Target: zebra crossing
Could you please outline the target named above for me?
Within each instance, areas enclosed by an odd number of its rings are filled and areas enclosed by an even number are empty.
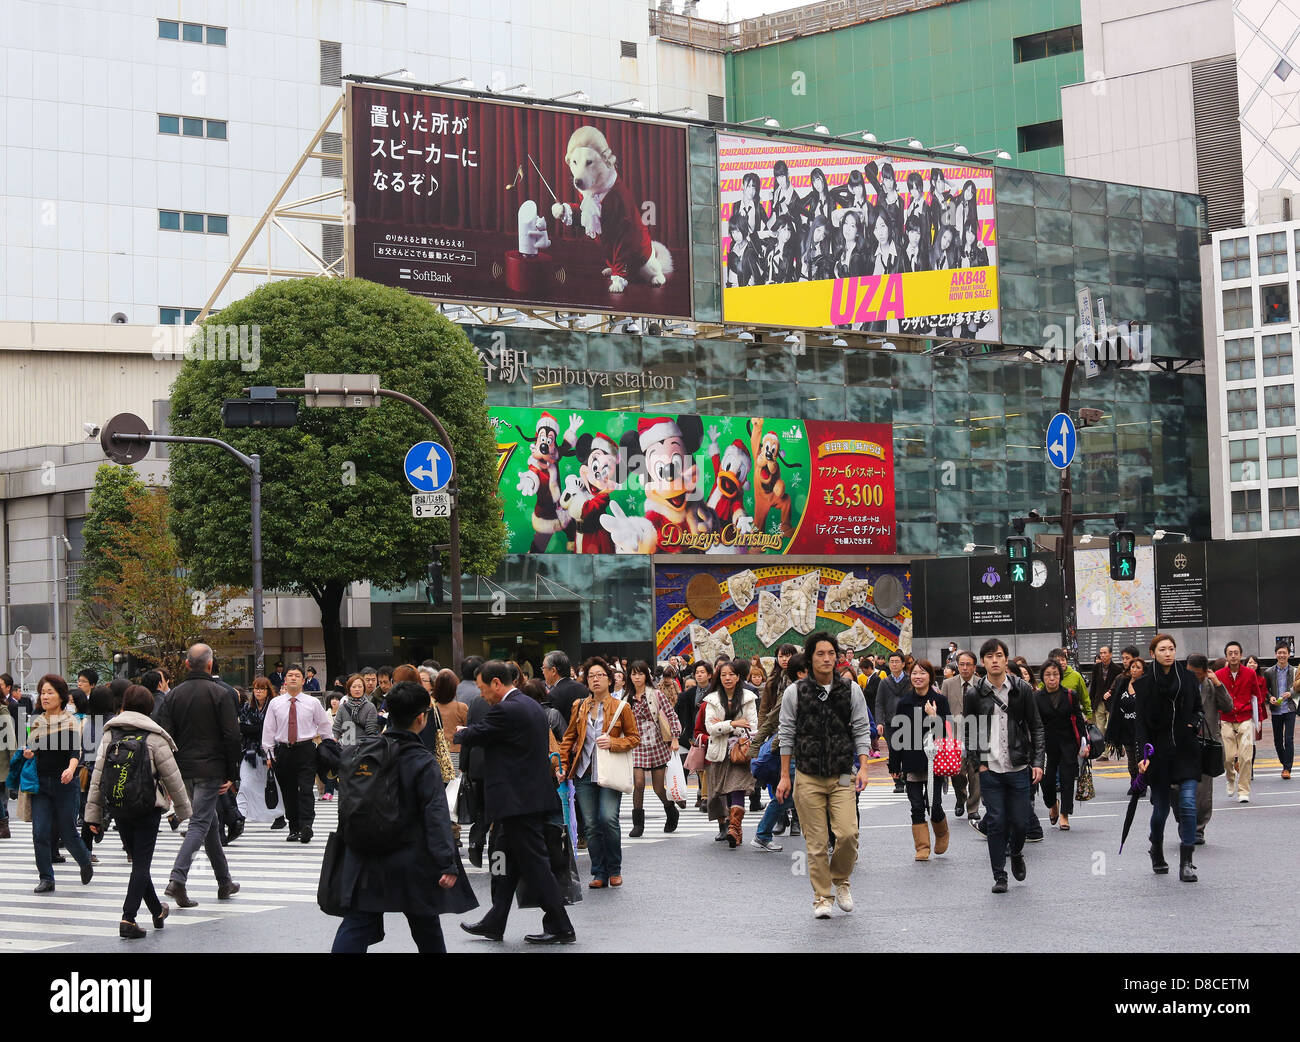
[[[91,885],[82,887],[74,859],[54,866],[56,891],[42,896],[31,893],[38,880],[34,859],[31,824],[19,821],[10,802],[11,839],[0,841],[0,952],[39,952],[69,946],[84,938],[117,937],[123,899],[131,869],[116,833],[111,831],[91,851],[99,859]],[[268,823],[251,824],[225,851],[233,878],[242,888],[232,900],[217,901],[215,879],[201,849],[190,868],[188,892],[200,905],[184,910],[161,894],[182,838],[163,821],[152,865],[152,877],[160,897],[172,906],[165,929],[186,929],[241,916],[300,906],[315,914],[316,890],[326,837],[337,824],[337,802],[317,801],[313,843],[286,843],[284,830],[271,831]],[[148,912],[142,905],[138,921],[148,929]]]

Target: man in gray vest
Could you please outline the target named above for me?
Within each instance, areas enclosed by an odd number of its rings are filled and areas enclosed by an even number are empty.
[[[785,802],[793,790],[796,810],[802,823],[807,848],[808,870],[814,893],[814,918],[830,919],[834,903],[847,913],[854,909],[849,880],[857,859],[858,839],[856,796],[867,784],[867,765],[875,742],[865,698],[857,684],[838,675],[835,668],[841,652],[835,638],[819,630],[806,639],[803,652],[811,674],[784,690],[779,715],[779,742],[781,750],[781,778],[776,791],[777,801]],[[835,842],[834,856],[828,856],[828,815]],[[796,777],[791,776],[791,759],[797,763]]]

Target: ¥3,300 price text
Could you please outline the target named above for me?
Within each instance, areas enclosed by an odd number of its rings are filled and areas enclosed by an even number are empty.
[[[849,484],[839,483],[827,495],[828,502],[836,506],[849,506],[878,507],[883,505],[884,495],[884,489],[882,485],[876,484]]]

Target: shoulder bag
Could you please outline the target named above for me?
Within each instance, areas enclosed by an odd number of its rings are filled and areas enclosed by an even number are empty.
[[[1075,800],[1081,802],[1087,802],[1096,796],[1090,759],[1084,759],[1080,768],[1076,786]]]
[[[441,715],[436,709],[431,709],[431,717],[428,721],[426,726],[436,727],[435,736],[435,753],[444,785],[450,783],[457,775],[449,744],[442,724]]]
[[[1222,743],[1211,731],[1203,713],[1199,719],[1196,735],[1201,754],[1201,768],[1202,774],[1211,778],[1216,778],[1224,774],[1226,770]]]
[[[703,739],[697,737],[688,751],[684,765],[684,770],[702,773],[707,770],[708,764],[706,755],[707,751],[707,738]]]
[[[623,793],[631,793],[634,787],[633,780],[633,753],[630,749],[624,752],[615,752],[611,749],[598,749],[596,755],[596,781],[599,786]],[[607,736],[620,717],[626,703],[620,700],[611,714],[604,732]]]
[[[660,694],[652,689],[647,688],[647,697],[653,696],[653,708],[661,739],[671,745],[673,741],[671,725],[665,714],[660,701]]]

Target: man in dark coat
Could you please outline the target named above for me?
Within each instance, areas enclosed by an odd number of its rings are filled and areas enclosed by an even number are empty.
[[[572,943],[576,937],[563,903],[561,891],[552,871],[543,828],[551,813],[559,810],[556,778],[549,760],[550,740],[548,718],[540,705],[511,685],[509,666],[497,659],[483,664],[478,673],[479,687],[491,708],[482,722],[457,730],[455,738],[464,753],[476,748],[484,751],[484,792],[486,816],[500,832],[500,848],[505,854],[505,873],[494,877],[492,910],[478,924],[460,924],[466,932],[498,941],[502,940],[512,901],[522,878],[544,912],[543,933],[526,935],[525,941],[547,944]]]
[[[588,698],[590,693],[585,686],[572,678],[570,660],[563,651],[551,651],[544,657],[542,670],[544,679],[548,686],[548,701],[564,719],[566,727],[572,714],[572,706]]]
[[[346,911],[331,948],[333,953],[360,953],[384,939],[383,913],[403,912],[420,953],[446,953],[439,918],[441,914],[467,912],[478,904],[464,873],[453,839],[444,785],[435,755],[421,742],[420,734],[427,726],[431,703],[429,694],[416,682],[394,684],[387,696],[389,725],[382,739],[398,744],[399,802],[402,830],[400,847],[385,853],[365,853],[348,846],[346,830],[341,837],[345,845],[340,887]]]

